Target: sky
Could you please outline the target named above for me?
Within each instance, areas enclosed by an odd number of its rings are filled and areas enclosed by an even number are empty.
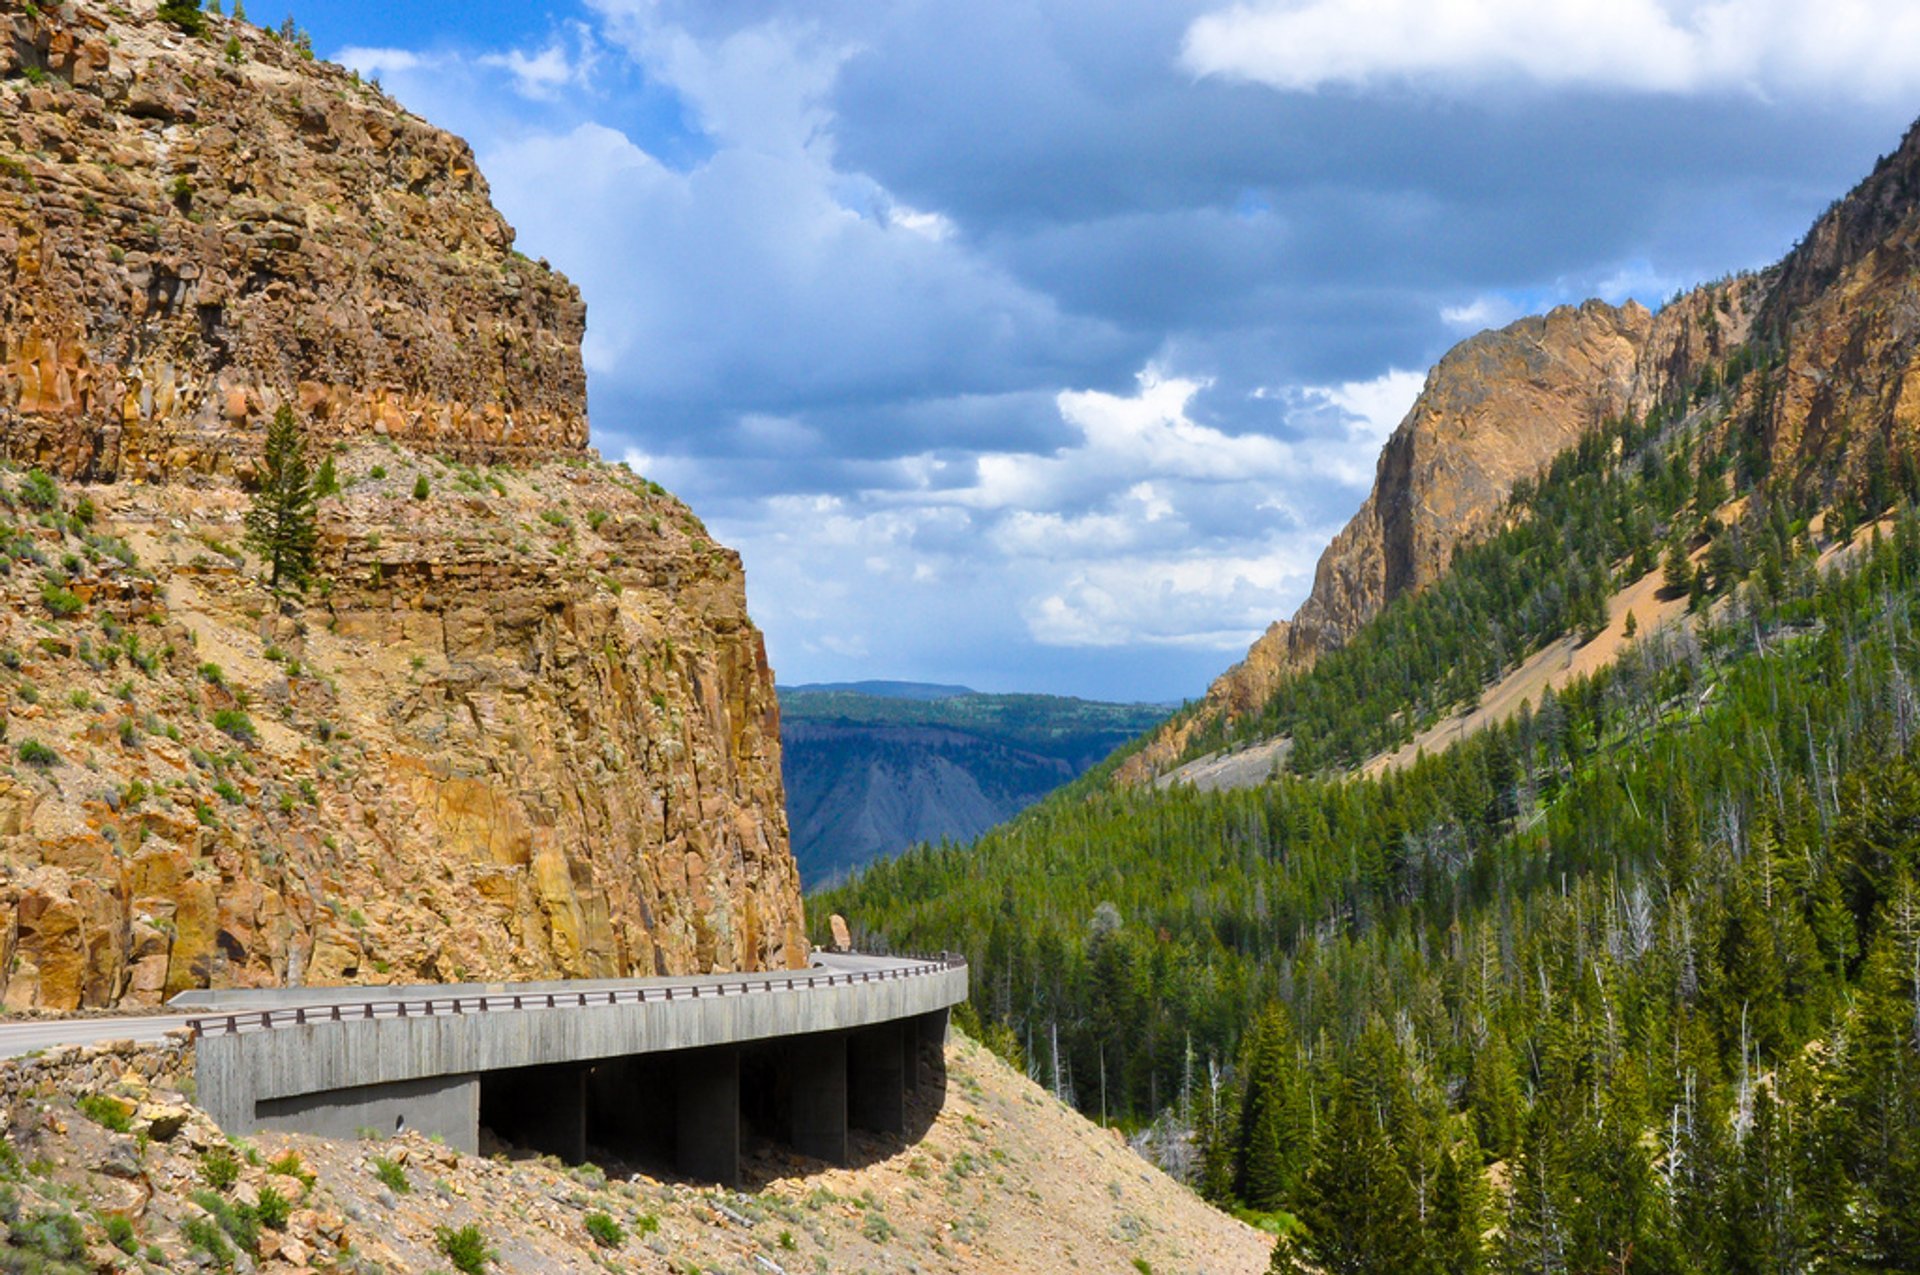
[[[1896,0],[563,0],[329,0],[298,15],[322,54],[376,76],[404,105],[470,139],[521,250],[563,269],[584,291],[593,445],[674,490],[746,561],[749,603],[781,682],[897,678],[1133,700],[1189,699],[1307,594],[1318,552],[1365,498],[1377,453],[1441,353],[1477,330],[1589,296],[1659,305],[1683,287],[1773,262],[1900,137],[1920,108],[1920,6]]]

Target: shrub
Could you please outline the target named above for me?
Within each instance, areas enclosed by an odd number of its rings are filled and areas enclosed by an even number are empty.
[[[193,1217],[182,1225],[182,1235],[194,1248],[206,1252],[216,1265],[226,1267],[232,1264],[233,1252],[217,1222],[207,1217]]]
[[[239,1160],[226,1147],[215,1147],[205,1154],[201,1167],[202,1176],[210,1185],[221,1191],[229,1189],[238,1179],[240,1168]]]
[[[35,767],[44,768],[50,767],[58,761],[58,755],[55,750],[35,739],[26,739],[18,746],[17,755],[21,762]]]
[[[29,1259],[21,1266],[7,1265],[4,1269],[34,1271],[38,1270],[61,1271],[82,1269],[68,1264],[85,1253],[84,1229],[78,1218],[61,1210],[49,1209],[37,1213],[27,1220],[14,1222],[7,1248]],[[47,1266],[31,1262],[34,1257],[46,1260]],[[5,1260],[8,1250],[0,1250],[0,1260]]]
[[[49,579],[43,583],[41,594],[42,603],[52,615],[58,618],[68,618],[76,614],[84,608],[84,603],[79,596],[56,580]]]
[[[435,1235],[441,1251],[451,1264],[464,1275],[482,1275],[488,1263],[497,1259],[498,1253],[487,1246],[483,1235],[477,1226],[470,1224],[457,1229],[442,1226],[436,1228]]]
[[[130,1126],[130,1117],[125,1105],[105,1095],[90,1094],[81,1096],[76,1104],[81,1113],[96,1123],[114,1132],[126,1133]]]
[[[201,0],[161,0],[156,13],[161,20],[169,23],[184,33],[196,37],[205,32],[205,18],[201,10]]]
[[[57,486],[49,475],[38,467],[28,473],[22,481],[17,494],[19,501],[31,509],[43,511],[55,508],[59,503],[59,494]]]
[[[248,743],[254,742],[257,737],[256,729],[248,714],[238,708],[216,710],[211,721],[215,728],[235,739]]]
[[[595,1212],[587,1215],[584,1222],[586,1230],[596,1243],[605,1248],[616,1248],[622,1245],[626,1238],[625,1231],[615,1219],[605,1212]]]
[[[594,509],[588,513],[586,520],[591,530],[598,531],[608,518],[607,511],[599,509]]]
[[[103,1224],[108,1239],[115,1247],[128,1254],[134,1253],[137,1247],[132,1223],[126,1216],[118,1214],[111,1214],[105,1217]]]
[[[373,1161],[375,1177],[397,1195],[410,1193],[411,1187],[403,1168],[394,1160],[383,1157],[375,1157]]]
[[[223,669],[216,663],[206,662],[198,666],[198,672],[209,683],[218,686],[224,686],[225,682]]]
[[[267,1164],[268,1173],[293,1178],[301,1182],[302,1186],[310,1189],[316,1180],[316,1175],[307,1169],[298,1153],[293,1151],[289,1151]]]
[[[376,464],[369,471],[370,477],[377,481],[384,479],[387,475],[387,471],[384,465]]]
[[[412,489],[412,498],[416,500],[426,500],[430,493],[429,480],[423,472],[417,476]]]
[[[292,1201],[269,1183],[260,1189],[254,1212],[259,1224],[272,1230],[285,1230],[291,1212]]]
[[[237,1246],[250,1253],[258,1248],[259,1221],[253,1208],[235,1204],[212,1191],[194,1192],[193,1202],[207,1211]]]

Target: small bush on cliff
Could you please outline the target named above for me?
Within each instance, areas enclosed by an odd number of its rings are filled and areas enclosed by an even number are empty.
[[[424,473],[417,476],[412,489],[412,497],[416,500],[426,500],[430,493],[429,480]]]
[[[17,752],[20,761],[29,765],[42,768],[50,767],[57,762],[58,756],[55,750],[37,740],[27,739],[19,745]]]
[[[54,480],[41,469],[35,468],[22,479],[17,495],[20,503],[33,510],[44,511],[57,507],[59,503],[59,492]]]
[[[201,0],[161,0],[156,15],[187,35],[198,36],[205,32],[205,18],[201,10]]]
[[[245,519],[246,543],[269,562],[269,587],[303,589],[315,568],[317,539],[314,490],[302,432],[290,408],[283,404],[277,411],[267,437],[263,479]]]
[[[231,1188],[238,1179],[240,1166],[238,1160],[226,1147],[215,1147],[204,1156],[201,1167],[202,1175],[210,1185],[221,1191]]]
[[[497,1259],[498,1253],[487,1246],[484,1236],[477,1226],[469,1224],[456,1230],[445,1226],[436,1228],[436,1238],[442,1252],[456,1269],[467,1275],[482,1275],[487,1264]]]
[[[233,708],[223,708],[213,714],[212,723],[217,729],[237,740],[250,743],[256,739],[257,731],[248,714],[242,710]]]
[[[585,1228],[594,1241],[600,1246],[608,1248],[619,1248],[625,1241],[626,1237],[624,1229],[613,1217],[603,1211],[588,1214],[584,1221]]]
[[[411,1193],[411,1185],[401,1165],[393,1159],[382,1157],[374,1157],[372,1161],[376,1178],[397,1195]]]

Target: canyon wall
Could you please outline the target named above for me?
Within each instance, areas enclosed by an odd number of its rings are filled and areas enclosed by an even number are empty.
[[[7,766],[0,773],[0,1003],[11,1009],[149,1004],[191,986],[606,975],[796,967],[808,956],[781,788],[777,702],[761,636],[747,615],[741,566],[672,495],[588,450],[579,294],[562,276],[517,254],[466,144],[409,115],[374,87],[244,22],[209,16],[203,38],[177,32],[135,4],[0,5],[0,678]],[[240,526],[270,417],[285,404],[341,486],[318,504],[320,570],[304,597],[274,596]]]

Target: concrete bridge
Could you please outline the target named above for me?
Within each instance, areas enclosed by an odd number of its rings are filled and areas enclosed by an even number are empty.
[[[172,1005],[193,1011],[198,1101],[230,1134],[275,1129],[338,1137],[415,1128],[472,1153],[482,1130],[573,1163],[586,1159],[589,1142],[634,1157],[667,1161],[687,1176],[735,1185],[743,1130],[777,1138],[804,1154],[845,1164],[849,1128],[904,1133],[908,1091],[944,1077],[942,1055],[949,1007],[967,996],[967,968],[960,958],[895,958],[820,954],[808,971],[515,984],[189,992]]]

